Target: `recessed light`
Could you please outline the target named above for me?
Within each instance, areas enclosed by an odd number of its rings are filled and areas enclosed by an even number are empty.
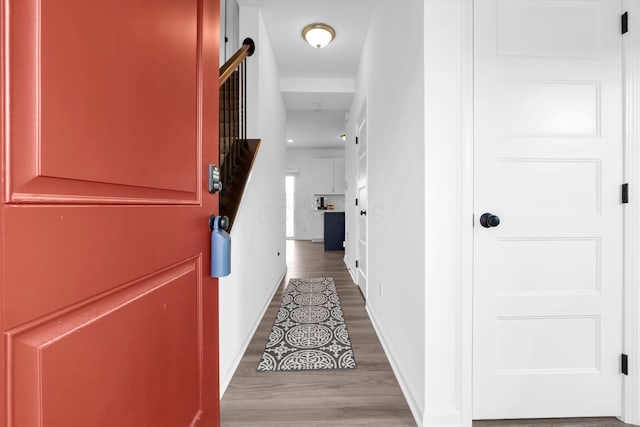
[[[292,143],[295,141],[292,139],[288,139],[287,141],[288,143]]]
[[[306,26],[302,31],[302,37],[312,46],[316,48],[322,48],[329,44],[335,37],[335,30],[330,26],[326,24],[322,23],[314,23]]]

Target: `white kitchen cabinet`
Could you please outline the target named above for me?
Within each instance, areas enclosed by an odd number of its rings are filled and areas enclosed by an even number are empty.
[[[320,211],[311,211],[311,237],[312,241],[319,241],[319,242],[324,240],[324,212]]]
[[[339,194],[343,194],[345,191],[345,166],[344,159],[320,158],[313,159],[313,193],[318,195]]]
[[[334,159],[320,158],[313,159],[313,194],[332,194],[334,185]]]
[[[346,189],[345,186],[345,159],[334,159],[334,183],[333,194],[344,194]]]

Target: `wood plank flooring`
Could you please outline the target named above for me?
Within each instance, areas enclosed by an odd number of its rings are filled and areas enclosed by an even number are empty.
[[[359,426],[382,427],[403,427],[416,426],[410,411],[364,308],[364,299],[348,274],[343,261],[344,251],[324,252],[323,244],[299,241],[288,241],[287,248],[288,274],[274,298],[234,376],[221,402],[222,427],[324,427]],[[334,277],[352,343],[357,365],[357,369],[321,371],[274,372],[256,372],[257,367],[281,300],[283,285],[292,277]]]
[[[364,301],[358,289],[353,283],[344,265],[342,252],[323,252],[323,244],[299,241],[288,241],[287,246],[288,273],[271,303],[221,402],[222,427],[346,427],[350,426],[395,427],[416,426],[408,407],[364,308]],[[280,372],[257,372],[257,367],[281,300],[284,283],[294,277],[333,277],[336,283],[358,366],[352,370]],[[580,419],[562,419],[474,421],[473,427],[618,427],[627,425],[614,418],[584,418]]]

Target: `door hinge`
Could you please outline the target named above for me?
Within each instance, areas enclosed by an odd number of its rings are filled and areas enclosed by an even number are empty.
[[[355,262],[355,267],[358,268],[359,268],[359,262],[357,259]]]
[[[628,32],[628,12],[626,12],[621,15],[621,34],[624,34]]]
[[[626,354],[621,354],[621,373],[625,375],[628,375],[628,355]]]
[[[355,140],[356,145],[359,144],[359,136],[358,138],[356,135]]]
[[[359,201],[356,197],[355,202],[355,206],[358,206],[359,205]]]
[[[628,183],[624,183],[623,185],[622,183],[621,198],[623,204],[628,204],[629,202],[629,185]]]

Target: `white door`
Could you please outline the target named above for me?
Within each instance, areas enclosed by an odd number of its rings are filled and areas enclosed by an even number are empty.
[[[621,0],[475,0],[475,177],[474,324],[474,419],[612,416],[621,414],[621,387],[620,364],[622,325],[622,209],[620,197],[622,178]],[[498,227],[484,228],[479,221],[483,213],[495,214],[500,220]]]
[[[359,136],[358,141],[357,166],[357,183],[356,188],[358,201],[358,205],[356,209],[357,227],[357,258],[358,262],[357,273],[358,284],[363,295],[367,299],[368,298],[367,289],[367,208],[368,204],[367,189],[367,134],[366,119],[362,119],[358,131]]]

